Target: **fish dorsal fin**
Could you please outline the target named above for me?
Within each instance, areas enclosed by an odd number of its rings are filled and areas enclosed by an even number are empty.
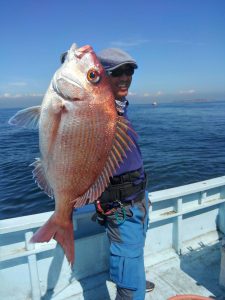
[[[137,147],[132,139],[128,134],[129,131],[136,135],[136,133],[131,126],[130,122],[122,116],[118,116],[115,135],[113,142],[112,148],[110,152],[105,165],[101,173],[97,179],[84,195],[74,200],[74,207],[77,208],[82,206],[93,202],[99,198],[104,190],[109,185],[110,179],[115,173],[119,166],[125,159],[127,150],[132,152],[130,146]]]
[[[40,115],[41,106],[34,106],[29,108],[28,108],[18,111],[13,117],[12,116],[8,122],[11,125],[15,125],[24,127],[30,129],[37,129],[39,125],[39,121]]]
[[[73,43],[70,48],[71,51],[75,52],[78,48],[77,44],[75,43]]]
[[[35,167],[33,171],[32,170],[33,176],[33,177],[38,185],[49,197],[53,198],[53,191],[46,177],[46,174],[40,158],[36,158],[35,161],[29,166],[33,166]]]

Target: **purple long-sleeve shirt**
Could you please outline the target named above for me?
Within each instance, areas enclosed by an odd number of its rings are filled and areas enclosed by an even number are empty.
[[[135,146],[131,145],[129,145],[131,149],[131,151],[127,150],[126,152],[127,158],[124,158],[124,159],[123,163],[121,163],[119,168],[117,169],[115,174],[113,175],[116,176],[121,175],[121,174],[143,168],[143,162],[141,152],[137,142],[137,136],[131,131],[127,132],[134,142]],[[128,102],[124,97],[123,101],[120,101],[116,100],[116,104],[118,113],[122,114],[125,118],[129,120],[127,114]]]

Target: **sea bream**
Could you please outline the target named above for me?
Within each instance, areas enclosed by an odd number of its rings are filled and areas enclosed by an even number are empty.
[[[96,201],[108,185],[111,177],[126,155],[126,151],[130,149],[129,144],[134,144],[128,133],[129,129],[133,131],[128,122],[124,117],[117,114],[114,97],[106,74],[91,46],[88,45],[78,48],[74,43],[69,50],[65,61],[55,73],[41,105],[25,109],[18,112],[9,120],[10,124],[31,128],[39,128],[39,144],[41,157],[36,159],[32,165],[34,166],[33,175],[40,188],[44,190],[49,196],[55,198],[55,211],[48,221],[32,237],[32,242],[48,242],[52,237],[62,245],[69,263],[74,264],[74,237],[72,219],[73,209]]]

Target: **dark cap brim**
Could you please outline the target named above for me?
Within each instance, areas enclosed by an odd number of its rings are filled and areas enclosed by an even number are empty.
[[[128,65],[126,64],[131,65],[132,65],[133,68],[136,69],[138,68],[137,64],[136,64],[132,61],[133,62],[129,61],[124,61],[126,62],[123,62],[115,66],[107,68],[106,66],[105,69],[107,71],[112,71],[124,65]]]

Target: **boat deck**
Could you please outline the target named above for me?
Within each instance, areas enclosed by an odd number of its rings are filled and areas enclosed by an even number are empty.
[[[225,300],[225,238],[225,180],[225,176],[206,181],[147,194],[152,202],[149,229],[147,233],[145,247],[145,262],[147,279],[155,283],[155,289],[151,292],[146,294],[145,300],[165,300],[178,294],[194,294],[220,300]],[[75,249],[76,256],[75,269],[71,270],[62,249],[53,239],[49,243],[31,244],[29,241],[35,231],[48,219],[52,212],[9,219],[0,221],[0,299],[9,300],[75,300],[115,300],[116,287],[109,279],[108,270],[109,244],[103,227],[91,221],[94,210],[94,206],[88,206],[83,209],[74,213]]]
[[[220,242],[212,245],[203,246],[199,249],[195,251],[193,250],[186,254],[181,256],[180,258],[176,256],[160,263],[147,268],[146,273],[147,279],[153,281],[155,284],[155,289],[151,292],[146,294],[145,300],[165,300],[172,296],[179,294],[194,294],[202,296],[211,297],[212,299],[225,300],[225,289],[218,285],[219,280],[220,264]],[[115,299],[115,288],[111,283],[111,294],[109,299]]]
[[[170,252],[162,254],[166,259],[161,261],[157,264],[152,265],[146,269],[146,275],[147,279],[155,283],[155,289],[151,292],[146,294],[145,300],[165,300],[173,296],[180,294],[193,294],[212,298],[218,300],[225,300],[225,290],[219,285],[219,281],[221,258],[220,252],[221,250],[221,243],[219,242],[212,243],[205,245],[200,245],[198,249],[189,249],[186,254],[180,256],[174,255]],[[92,300],[111,300],[115,299],[116,293],[116,288],[114,284],[109,281],[108,275],[105,271],[104,273],[80,281],[79,284],[75,281],[71,284],[70,289],[75,289],[78,291],[76,292],[83,291],[83,295],[77,299]],[[57,291],[53,296],[50,291],[42,297],[42,300],[54,299],[55,300],[70,300],[75,299],[74,296],[68,297],[68,290]]]
[[[191,250],[185,255],[171,259],[148,268],[147,278],[156,284],[155,290],[147,295],[146,296],[145,300],[164,300],[177,294],[195,294],[200,296],[211,297],[212,299],[225,300],[225,290],[219,285],[220,263],[221,263],[220,256],[220,242],[213,245],[203,245],[197,250]]]

